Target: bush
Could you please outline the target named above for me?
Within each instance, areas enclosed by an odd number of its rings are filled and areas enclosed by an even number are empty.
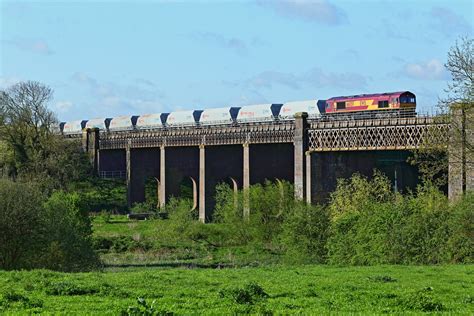
[[[460,200],[451,207],[451,214],[447,224],[450,230],[449,237],[445,249],[449,262],[456,263],[462,262],[467,263],[474,263],[474,192],[469,192]]]
[[[149,241],[139,240],[134,239],[130,236],[102,237],[94,237],[92,240],[93,249],[100,252],[107,252],[111,251],[117,253],[121,253],[129,251],[140,250],[147,251],[153,248],[151,243]]]
[[[285,248],[286,252],[285,254],[288,261],[298,263],[325,263],[327,255],[326,245],[329,232],[329,226],[330,222],[328,210],[321,206],[309,206],[302,202],[295,203],[295,207],[287,216],[283,226],[281,237],[281,241]]]
[[[46,237],[46,247],[44,255],[44,266],[55,270],[70,271],[85,270],[93,268],[99,263],[96,255],[93,250],[91,237],[92,229],[90,219],[86,211],[80,206],[81,201],[78,194],[59,191],[53,194],[44,204],[44,210],[43,225],[48,229],[48,233]]]
[[[327,243],[329,263],[338,264],[372,265],[379,264],[435,264],[451,262],[473,262],[473,242],[472,238],[474,199],[471,194],[467,194],[460,202],[450,206],[446,197],[434,185],[427,183],[418,187],[416,192],[403,196],[390,192],[390,183],[386,177],[376,173],[372,180],[356,175],[349,180],[340,180],[328,206],[331,219],[330,236]]]
[[[61,192],[56,192],[47,200],[36,187],[29,184],[6,181],[0,181],[0,231],[0,268],[7,269],[40,268],[48,268],[57,270],[72,271],[90,269],[98,265],[98,260],[92,248],[90,237],[92,231],[88,215],[83,209],[78,195]]]
[[[397,220],[397,214],[393,212],[393,206],[396,201],[395,195],[391,193],[390,183],[388,179],[379,173],[375,173],[373,179],[369,180],[357,174],[347,180],[339,180],[336,190],[332,194],[328,207],[331,219],[331,235],[328,241],[329,262],[335,264],[376,264],[385,263],[390,255],[386,252],[388,248],[387,240],[392,236],[390,229]]]
[[[41,222],[42,210],[41,206],[43,197],[38,189],[34,185],[13,182],[8,180],[0,180],[0,268],[7,269],[30,268],[34,266],[35,254],[40,254],[42,230]]]
[[[251,186],[248,190],[248,201],[250,208],[248,218],[244,218],[244,204],[246,197],[244,192],[238,192],[237,194],[226,185],[218,186],[216,197],[215,220],[223,225],[227,233],[224,238],[231,244],[243,245],[251,243],[271,247],[279,243],[279,236],[282,231],[282,225],[287,215],[292,212],[296,204],[293,193],[293,187],[289,183],[282,181],[278,181],[274,183],[268,181],[263,185],[257,184]]]
[[[99,212],[104,210],[110,212],[126,213],[127,208],[126,193],[126,185],[124,180],[117,180],[93,178],[91,177],[86,181],[71,183],[70,185],[69,191],[78,193],[85,209],[90,212]]]
[[[262,299],[267,299],[268,295],[260,285],[254,282],[246,283],[243,287],[230,288],[219,291],[219,296],[222,298],[228,298],[233,302],[239,304],[247,304],[251,305]]]

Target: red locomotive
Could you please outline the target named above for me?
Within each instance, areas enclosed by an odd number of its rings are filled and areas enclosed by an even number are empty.
[[[368,114],[378,116],[384,116],[390,113],[398,113],[403,112],[409,114],[414,114],[416,106],[416,96],[407,90],[402,92],[398,92],[374,94],[367,94],[348,96],[334,97],[326,100],[325,109],[325,113],[330,115],[351,114],[351,116],[355,114]]]

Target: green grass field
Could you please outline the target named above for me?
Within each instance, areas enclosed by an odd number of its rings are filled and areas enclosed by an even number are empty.
[[[118,315],[139,306],[138,298],[145,299],[148,307],[155,301],[153,308],[162,315],[175,314],[209,314],[213,315],[242,313],[261,314],[325,314],[329,313],[416,314],[427,312],[472,315],[474,311],[474,265],[341,267],[326,265],[284,265],[275,263],[280,262],[277,254],[250,247],[211,247],[180,238],[170,233],[168,221],[159,220],[139,221],[129,221],[125,216],[114,216],[110,218],[98,217],[93,219],[94,239],[111,241],[115,244],[110,250],[100,252],[106,267],[102,271],[87,273],[62,273],[43,270],[11,272],[0,271],[0,314],[103,314]]]
[[[155,309],[180,314],[226,314],[238,312],[265,313],[293,313],[316,314],[333,312],[352,313],[395,313],[406,312],[415,313],[436,311],[446,313],[472,315],[474,311],[474,265],[454,265],[450,266],[409,266],[346,267],[316,266],[219,269],[175,269],[154,268],[110,269],[103,272],[66,274],[41,270],[28,272],[0,272],[0,312],[24,314],[38,312],[73,314],[118,314],[130,306],[137,305],[136,298],[143,297],[149,304],[155,299]]]

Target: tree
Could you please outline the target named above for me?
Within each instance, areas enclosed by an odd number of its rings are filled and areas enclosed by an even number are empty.
[[[37,170],[39,162],[47,158],[48,146],[51,139],[52,132],[51,128],[57,121],[53,113],[47,109],[46,105],[52,99],[52,89],[36,82],[29,81],[18,83],[2,93],[1,104],[2,121],[1,136],[3,140],[7,142],[13,152],[14,158],[10,165],[14,177],[20,172]]]
[[[414,157],[411,162],[419,167],[423,180],[431,181],[437,185],[442,186],[447,184],[446,172],[448,169],[448,156],[450,164],[462,165],[463,179],[466,184],[466,166],[471,166],[467,168],[474,168],[474,135],[465,128],[474,126],[474,40],[467,37],[461,37],[449,51],[445,67],[450,74],[452,79],[448,84],[445,90],[446,96],[438,100],[438,107],[444,114],[437,119],[446,120],[450,124],[449,151],[445,144],[441,144],[439,139],[427,139],[422,147],[414,153]]]
[[[64,187],[67,180],[73,180],[79,178],[89,170],[85,154],[80,151],[80,146],[65,140],[57,132],[58,122],[54,113],[48,109],[48,104],[52,99],[53,93],[52,89],[38,82],[28,81],[16,84],[4,91],[0,91],[0,143],[4,144],[8,153],[0,157],[3,161],[0,164],[6,166],[8,175],[14,179],[19,177],[26,180],[40,181],[48,187]]]
[[[448,111],[453,105],[460,105],[467,109],[473,108],[474,92],[474,40],[467,37],[463,37],[459,40],[458,40],[448,53],[448,59],[445,65],[451,76],[452,80],[445,91],[448,95],[444,98],[440,99],[439,107]]]

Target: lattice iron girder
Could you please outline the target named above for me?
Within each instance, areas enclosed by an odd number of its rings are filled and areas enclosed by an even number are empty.
[[[402,119],[388,119],[380,120],[354,121],[316,122],[311,124],[312,128],[308,130],[309,146],[309,151],[341,151],[374,150],[400,150],[415,149],[425,146],[447,146],[449,125],[444,122],[438,122],[430,118],[406,118]]]
[[[101,149],[122,149],[126,147],[129,139],[132,148],[160,147],[161,146],[198,146],[202,144],[207,145],[227,145],[249,143],[289,143],[293,142],[294,134],[294,122],[284,122],[276,124],[272,123],[268,124],[260,124],[236,126],[221,126],[194,128],[183,128],[164,130],[131,131],[116,133],[102,133],[100,137],[100,143],[99,145]]]

